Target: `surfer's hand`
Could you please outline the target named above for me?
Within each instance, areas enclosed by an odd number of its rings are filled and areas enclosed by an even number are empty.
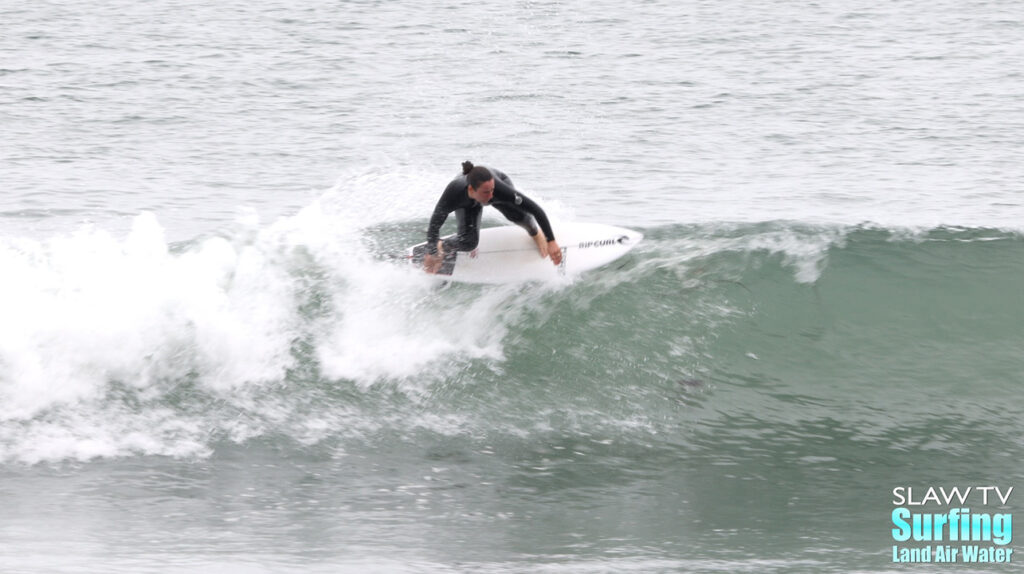
[[[532,237],[537,245],[540,254],[543,259],[549,256],[548,248],[545,242],[545,235],[541,231],[536,233]]]
[[[551,258],[553,264],[557,266],[561,264],[562,258],[562,251],[561,249],[555,240],[547,242],[546,249],[547,253]]]

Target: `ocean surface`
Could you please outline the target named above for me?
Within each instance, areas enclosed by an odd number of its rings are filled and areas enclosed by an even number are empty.
[[[1024,557],[1007,564],[903,564],[894,562],[894,488],[976,487],[1024,488],[1024,5],[1018,1],[784,2],[539,1],[430,3],[399,0],[294,3],[281,1],[0,2],[0,572],[18,573],[562,573],[1011,571]],[[422,239],[436,197],[466,159],[500,168],[558,221],[602,222],[637,229],[646,239],[624,259],[567,283],[442,288],[392,257]],[[1023,517],[1024,490],[1001,503],[971,498],[970,510]],[[947,512],[933,501],[914,512]],[[504,224],[492,209],[484,225]]]

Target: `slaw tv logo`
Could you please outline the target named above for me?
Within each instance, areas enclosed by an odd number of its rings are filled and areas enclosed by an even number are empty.
[[[1014,487],[1002,488],[998,486],[940,487],[915,488],[908,486],[900,486],[892,489],[894,508],[891,512],[892,562],[907,563],[964,563],[975,564],[1012,562],[1014,551],[1011,547],[1013,515],[1002,510],[1007,509]],[[996,507],[997,511],[990,511],[991,506]]]

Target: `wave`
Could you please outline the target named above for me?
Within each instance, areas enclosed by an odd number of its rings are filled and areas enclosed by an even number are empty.
[[[910,405],[922,388],[955,390],[964,380],[996,386],[1019,383],[1020,330],[1013,317],[1024,301],[1024,239],[1017,233],[992,229],[943,228],[913,231],[859,226],[817,226],[790,222],[679,225],[642,229],[647,239],[627,259],[568,284],[489,287],[456,285],[441,291],[424,275],[386,257],[421,238],[423,223],[401,212],[369,222],[355,220],[348,196],[338,189],[298,213],[265,226],[249,217],[221,235],[170,244],[154,214],[140,214],[124,238],[93,227],[45,240],[14,238],[0,244],[0,459],[29,462],[131,455],[207,456],[220,445],[273,437],[310,448],[339,448],[375,437],[420,435],[514,437],[568,429],[589,435],[641,440],[678,433],[682,421],[709,420],[718,407],[708,406],[715,389],[752,388],[769,380],[786,400],[766,408],[790,409],[812,384],[829,389],[821,405],[803,404],[801,412],[826,414],[834,401],[851,400],[850,411],[871,420],[875,403],[857,403],[858,394],[898,378],[909,390],[889,393],[888,400]]]

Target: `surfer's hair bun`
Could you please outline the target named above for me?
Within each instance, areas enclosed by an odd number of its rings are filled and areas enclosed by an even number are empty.
[[[482,184],[493,179],[491,172],[486,168],[482,166],[475,166],[465,175],[468,185],[474,189],[478,189]]]
[[[472,171],[474,167],[473,163],[469,161],[466,161],[462,163],[463,175],[467,175]]]

